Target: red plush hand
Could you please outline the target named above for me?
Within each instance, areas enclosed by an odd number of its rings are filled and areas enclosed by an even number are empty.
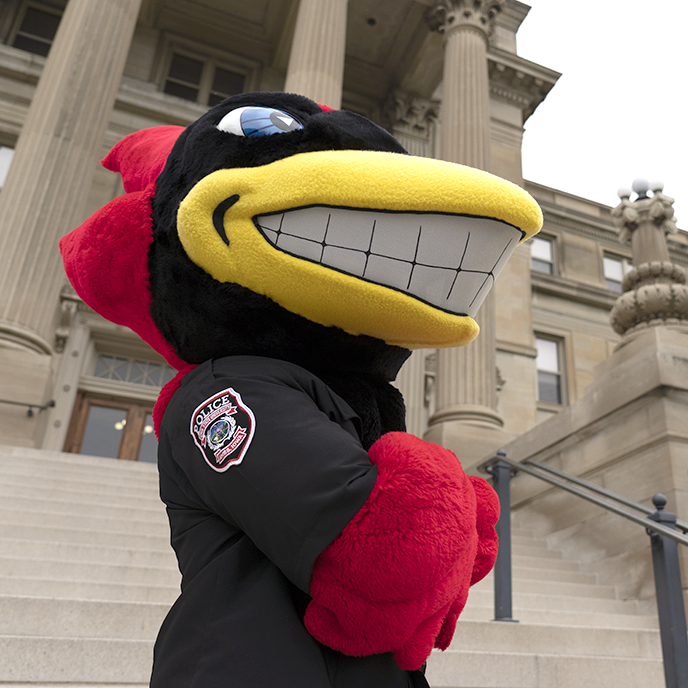
[[[457,617],[464,606],[477,562],[482,577],[491,568],[496,552],[496,537],[492,528],[498,508],[496,496],[484,481],[466,478],[456,457],[447,450],[404,433],[388,433],[370,449],[371,462],[378,466],[378,479],[366,503],[333,543],[322,552],[314,566],[310,590],[313,599],[306,612],[305,623],[310,633],[322,643],[349,655],[365,655],[393,651],[397,662],[403,669],[418,669],[435,645],[445,648],[450,643]],[[476,506],[476,488],[489,507]],[[486,547],[479,546],[479,535],[483,534],[491,544]]]

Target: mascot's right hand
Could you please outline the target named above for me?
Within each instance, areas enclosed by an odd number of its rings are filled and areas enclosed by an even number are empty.
[[[314,566],[310,587],[312,599],[306,611],[305,626],[320,643],[349,655],[362,656],[391,651],[401,669],[414,670],[423,665],[433,647],[446,648],[452,639],[456,622],[466,602],[469,587],[487,574],[494,564],[497,551],[497,538],[494,528],[500,514],[497,495],[483,479],[465,476],[457,457],[448,450],[405,433],[387,433],[372,446],[369,453],[371,461],[378,469],[376,484],[364,505],[336,539],[320,554]]]

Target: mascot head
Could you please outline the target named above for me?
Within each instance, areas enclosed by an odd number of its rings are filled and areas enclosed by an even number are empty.
[[[131,327],[177,368],[230,354],[254,354],[285,358],[318,371],[338,366],[376,371],[391,380],[411,348],[465,345],[476,336],[475,314],[516,245],[539,230],[542,220],[538,205],[520,187],[481,171],[448,162],[410,156],[389,133],[356,113],[329,110],[301,96],[278,93],[247,93],[222,101],[189,127],[158,127],[133,133],[118,143],[102,163],[122,175],[126,194],[113,200],[61,241],[67,276],[86,303],[109,320]]]

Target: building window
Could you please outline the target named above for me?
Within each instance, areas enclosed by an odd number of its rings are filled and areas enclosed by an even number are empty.
[[[31,6],[26,6],[23,17],[12,43],[13,47],[43,56],[47,56],[61,19],[61,14]]]
[[[97,378],[144,385],[155,387],[162,387],[176,375],[175,370],[168,365],[135,359],[100,354],[97,358],[93,376]]]
[[[64,451],[108,458],[135,460],[152,463],[157,462],[157,440],[153,430],[152,407],[144,405],[115,400],[101,399],[80,389],[77,397],[65,444]]]
[[[212,60],[203,60],[178,52],[173,52],[169,68],[163,89],[165,93],[206,105],[212,106],[233,95],[244,92],[246,76],[220,66]]]
[[[563,404],[563,398],[561,360],[561,353],[562,341],[538,336],[536,340],[536,347],[537,353],[536,362],[538,385],[538,401],[555,404]]]
[[[625,274],[631,269],[632,265],[627,259],[605,255],[603,258],[603,270],[606,283],[609,290],[615,293],[622,293],[622,281]]]
[[[531,253],[531,270],[550,275],[554,274],[553,241],[549,239],[538,237],[534,237],[531,241],[530,247]]]
[[[0,189],[3,187],[9,170],[10,164],[14,154],[14,149],[8,147],[0,146]]]

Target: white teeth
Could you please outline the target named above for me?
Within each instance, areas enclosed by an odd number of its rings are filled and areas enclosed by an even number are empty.
[[[505,263],[521,239],[522,233],[513,226],[497,220],[470,216],[372,211],[313,206],[254,218],[255,223],[270,243],[285,252],[406,293],[443,310],[459,315],[475,315]]]

